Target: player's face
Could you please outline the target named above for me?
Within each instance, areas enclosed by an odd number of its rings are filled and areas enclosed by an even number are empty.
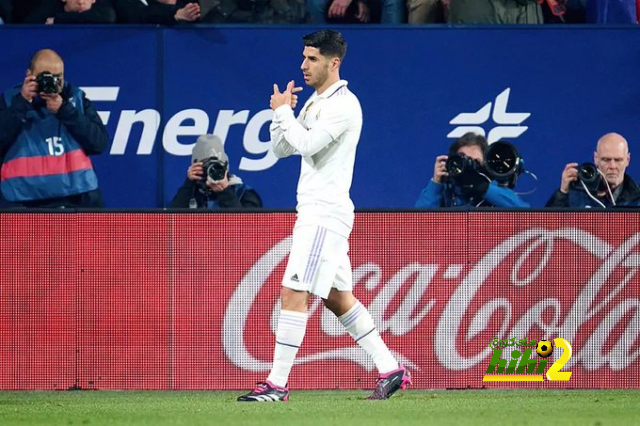
[[[483,164],[484,158],[482,151],[480,147],[476,145],[471,145],[469,146],[465,146],[460,148],[457,152],[458,154],[465,155],[475,160],[480,164]]]
[[[301,65],[301,69],[303,73],[303,77],[306,84],[315,88],[321,87],[327,80],[329,76],[329,71],[332,61],[320,53],[319,49],[312,47],[306,46],[303,51],[303,61]]]

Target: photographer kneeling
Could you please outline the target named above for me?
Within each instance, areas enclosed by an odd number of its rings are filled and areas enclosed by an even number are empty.
[[[620,134],[610,133],[601,137],[594,153],[594,163],[585,163],[581,165],[574,163],[567,164],[563,170],[560,187],[547,202],[546,207],[599,208],[618,206],[628,207],[640,206],[640,188],[625,171],[630,162],[630,155],[627,142]]]
[[[228,166],[229,162],[221,141],[216,135],[202,135],[198,139],[194,147],[192,155],[192,162],[187,172],[187,178],[174,197],[169,206],[171,208],[214,209],[229,208],[262,208],[261,198],[255,190],[242,182],[239,177],[230,173]]]
[[[416,202],[415,207],[420,208],[450,207],[461,206],[531,207],[528,203],[521,199],[512,189],[500,185],[495,181],[490,179],[484,168],[484,160],[488,147],[488,142],[484,137],[471,132],[464,135],[450,146],[448,156],[437,156],[434,170],[434,175]],[[514,169],[511,174],[515,177],[514,173],[520,173]],[[514,158],[518,164],[519,158]]]

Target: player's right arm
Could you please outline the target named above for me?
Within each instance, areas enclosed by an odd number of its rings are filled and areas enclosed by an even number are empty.
[[[280,123],[275,121],[275,117],[270,126],[271,145],[274,155],[278,158],[284,158],[298,153],[294,147],[289,144],[286,140],[284,136],[284,132],[280,126]]]
[[[277,158],[283,158],[300,153],[292,145],[287,142],[282,125],[282,119],[275,112],[269,129],[272,146],[272,151]],[[293,81],[290,81],[285,94],[280,94],[276,84],[274,84],[274,94],[271,98],[271,105],[274,110],[274,101],[276,95],[286,97],[286,101],[293,111],[296,107],[298,99],[298,95],[294,94],[302,90],[301,87],[296,88]]]

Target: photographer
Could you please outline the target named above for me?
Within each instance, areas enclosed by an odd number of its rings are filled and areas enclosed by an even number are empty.
[[[488,148],[488,142],[484,137],[471,132],[464,135],[450,146],[449,156],[437,156],[434,168],[434,175],[416,202],[415,207],[422,208],[465,206],[477,207],[482,206],[511,207],[529,207],[529,205],[510,189],[499,185],[488,177],[483,167],[485,153]],[[454,177],[447,171],[447,164],[458,172],[461,172]]]
[[[106,129],[94,108],[83,92],[64,80],[64,63],[58,54],[52,50],[46,49],[35,53],[22,83],[4,92],[0,98],[0,157],[2,179],[0,183],[0,206],[56,208],[61,207],[102,207],[103,203],[96,176],[89,155],[100,154],[108,147],[108,135]]]
[[[594,164],[586,163],[580,166],[576,163],[567,164],[562,174],[560,187],[547,202],[546,207],[599,208],[605,208],[615,206],[640,206],[640,188],[625,172],[630,162],[630,155],[627,142],[620,134],[610,133],[601,137],[594,153]]]
[[[198,139],[194,147],[192,155],[192,163],[187,171],[187,178],[174,197],[169,206],[171,208],[211,209],[212,210],[224,208],[262,208],[262,202],[258,194],[254,189],[243,183],[239,177],[229,173],[228,168],[229,162],[221,141],[216,135],[202,135]]]

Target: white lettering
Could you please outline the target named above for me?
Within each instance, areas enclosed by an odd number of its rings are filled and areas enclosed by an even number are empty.
[[[271,121],[273,113],[270,109],[259,111],[250,121],[245,130],[243,141],[243,146],[248,153],[255,154],[265,154],[261,159],[253,159],[242,156],[239,166],[239,170],[252,171],[259,171],[269,169],[279,160],[271,150],[271,142],[269,137],[266,141],[260,140],[260,131],[264,125]]]
[[[234,110],[220,110],[217,118],[215,126],[212,133],[217,136],[225,143],[228,135],[229,130],[232,125],[239,124],[244,124],[247,122],[249,114],[249,110],[244,110],[234,113]]]
[[[163,136],[163,146],[166,152],[173,155],[182,156],[190,156],[198,136],[206,134],[209,127],[209,118],[205,111],[198,109],[187,109],[180,112],[173,116],[166,125]],[[178,140],[178,136],[194,136],[192,143],[186,144],[181,144]],[[186,121],[193,121],[193,125],[182,125]]]
[[[120,116],[110,152],[113,155],[124,155],[132,130],[133,124],[138,123],[142,123],[143,127],[142,134],[138,146],[137,155],[146,155],[151,154],[160,124],[160,115],[158,111],[151,109],[147,109],[137,112],[133,110],[123,110]]]

